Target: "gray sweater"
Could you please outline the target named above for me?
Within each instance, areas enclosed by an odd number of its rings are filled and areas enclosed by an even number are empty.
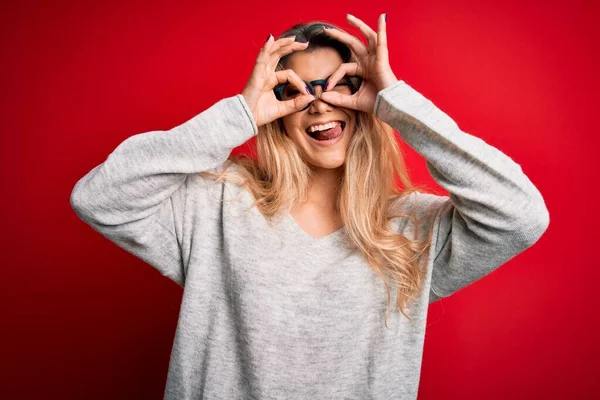
[[[345,228],[317,239],[304,232],[288,213],[271,227],[253,204],[251,195],[233,182],[216,183],[197,174],[202,171],[220,171],[231,151],[259,132],[242,95],[223,99],[185,123],[167,131],[153,131],[132,136],[119,145],[103,162],[78,181],[71,194],[71,205],[80,218],[114,243],[153,266],[163,275],[181,285],[184,289],[166,386],[164,399],[415,399],[418,391],[428,304],[453,293],[483,277],[536,242],[549,225],[549,215],[541,194],[511,158],[482,140],[462,131],[449,116],[402,80],[378,94],[374,114],[399,132],[402,139],[423,157],[434,180],[449,192],[449,197],[423,193],[413,194],[412,208],[421,218],[421,235],[432,235],[432,245],[426,261],[427,275],[419,300],[410,309],[411,322],[393,308],[396,291],[391,290],[391,311],[385,328],[386,292],[382,281],[358,252],[347,245]],[[412,239],[416,232],[408,221],[396,218],[391,226]]]

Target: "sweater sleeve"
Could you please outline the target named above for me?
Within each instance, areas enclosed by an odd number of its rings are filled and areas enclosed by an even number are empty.
[[[502,152],[478,138],[462,131],[452,119],[405,82],[400,81],[378,93],[374,111],[376,116],[396,130],[407,144],[425,158],[427,167],[431,175],[439,185],[448,191],[449,195],[444,201],[431,201],[429,205],[435,209],[427,212],[436,216],[434,226],[435,247],[429,303],[448,296],[488,274],[536,242],[549,226],[549,213],[541,194],[524,173],[519,165]]]
[[[70,197],[71,206],[79,217],[97,231],[120,247],[140,258],[156,268],[162,274],[180,285],[184,285],[188,255],[182,253],[183,223],[188,175],[219,168],[228,159],[232,149],[244,143],[259,131],[242,94],[220,101],[181,125],[166,131],[154,131],[133,135],[121,143],[102,164],[95,167],[76,183]]]

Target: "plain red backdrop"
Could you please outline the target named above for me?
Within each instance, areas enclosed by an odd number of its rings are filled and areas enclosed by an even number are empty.
[[[247,1],[192,2],[152,1],[143,2],[17,1],[0,5],[1,152],[3,255],[0,285],[2,328],[0,332],[0,398],[162,398],[182,290],[150,267],[100,236],[76,217],[68,202],[74,183],[105,158],[122,141],[135,133],[173,128],[223,98],[242,92],[258,51],[269,33],[276,35],[296,22],[323,18],[358,33],[343,21],[347,11],[375,26],[378,13],[388,12],[388,36],[391,62],[395,73],[452,117],[462,129],[485,140],[513,158],[542,192],[550,211],[551,225],[540,241],[489,276],[430,307],[419,399],[591,398],[600,396],[597,380],[599,350],[595,291],[600,277],[595,250],[597,235],[597,140],[598,40],[594,25],[600,15],[590,1],[485,2],[477,1],[398,1],[326,3],[319,1],[289,2]],[[421,157],[403,144],[414,182],[435,185]]]

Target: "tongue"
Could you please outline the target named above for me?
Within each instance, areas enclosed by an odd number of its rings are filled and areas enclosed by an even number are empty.
[[[335,127],[324,131],[322,131],[315,133],[313,137],[318,140],[330,140],[335,138],[341,134],[342,130],[341,125],[336,125]]]

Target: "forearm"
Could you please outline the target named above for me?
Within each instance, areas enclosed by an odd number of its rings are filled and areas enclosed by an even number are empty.
[[[109,156],[106,161],[96,167],[77,182],[71,194],[71,204],[80,217],[92,225],[105,226],[121,225],[144,219],[155,212],[182,184],[188,174],[206,171],[219,166],[226,160],[233,148],[242,144],[257,133],[256,124],[247,113],[248,108],[240,95],[220,101],[208,109],[182,124],[168,131],[154,131],[131,136],[119,145]]]
[[[403,140],[426,159],[428,169],[438,184],[448,191],[455,206],[466,220],[479,223],[473,223],[468,227],[482,235],[509,231],[520,235],[524,241],[533,243],[546,228],[548,221],[548,212],[541,194],[524,173],[519,165],[499,150],[480,139],[462,131],[454,121],[431,102],[404,82],[401,81],[378,93],[374,111],[378,117],[398,131]]]

